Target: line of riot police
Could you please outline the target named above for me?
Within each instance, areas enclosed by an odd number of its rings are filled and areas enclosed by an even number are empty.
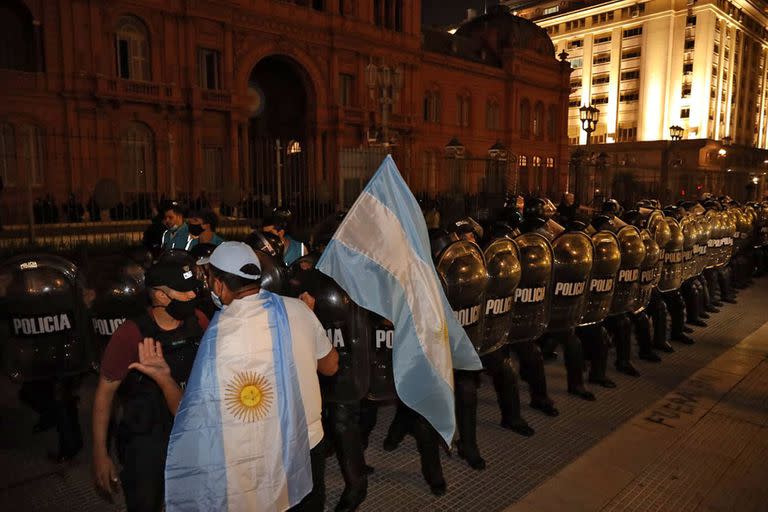
[[[659,352],[675,351],[670,341],[692,344],[690,325],[704,327],[707,318],[768,267],[768,203],[739,205],[727,198],[713,198],[662,208],[653,200],[642,201],[626,212],[613,199],[591,214],[556,218],[554,206],[546,199],[527,197],[521,209],[512,204],[482,226],[469,217],[429,232],[435,266],[451,306],[475,346],[497,394],[501,426],[526,437],[535,434],[520,412],[519,380],[528,383],[531,407],[553,417],[559,413],[548,393],[544,360],[562,346],[569,392],[586,400],[596,400],[584,381],[611,389],[617,385],[607,376],[610,347],[616,347],[615,370],[631,376],[640,375],[631,363],[633,333],[641,360],[660,362]],[[72,458],[83,444],[77,417],[77,388],[80,377],[95,367],[108,340],[122,322],[145,309],[144,274],[153,259],[143,251],[132,251],[78,265],[57,256],[38,254],[15,257],[0,264],[0,300],[3,370],[22,386],[21,397],[41,414],[39,429],[55,425],[60,433],[59,458]],[[290,296],[310,295],[315,312],[340,356],[338,375],[322,380],[326,444],[339,462],[346,487],[335,510],[354,510],[366,499],[368,475],[374,470],[365,460],[365,450],[381,404],[396,403],[396,413],[383,445],[385,450],[395,450],[407,434],[415,437],[420,456],[422,473],[432,493],[440,495],[448,489],[440,466],[440,437],[424,419],[396,399],[391,351],[397,337],[390,322],[358,307],[338,285],[313,267],[342,218],[341,214],[325,220],[312,234],[311,253],[285,266],[279,236],[257,230],[247,239],[261,260],[263,288]],[[457,452],[474,470],[486,467],[477,441],[477,393],[481,372],[454,371],[457,427]],[[159,260],[176,261],[203,275],[195,260],[214,249],[202,243],[191,252],[169,251]],[[205,289],[199,292],[198,308],[210,316],[217,310]],[[55,393],[54,405],[41,406],[45,394]]]

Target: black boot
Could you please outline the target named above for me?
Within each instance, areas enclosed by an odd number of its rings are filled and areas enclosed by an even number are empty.
[[[604,327],[600,324],[590,325],[591,326],[581,327],[576,329],[576,334],[581,342],[585,358],[590,361],[590,369],[588,378],[588,382],[596,384],[606,388],[615,388],[616,384],[606,376],[608,354],[610,347],[610,341]]]
[[[667,339],[667,322],[668,312],[666,306],[659,292],[654,291],[653,297],[650,305],[654,331],[653,340],[653,347],[658,350],[668,353],[674,352],[674,348],[670,344]]]
[[[616,348],[617,358],[615,364],[617,371],[633,377],[637,377],[641,374],[631,365],[631,324],[627,315],[622,314],[620,315],[612,315],[605,321],[608,327],[612,336]]]
[[[568,385],[568,392],[585,400],[590,401],[595,401],[596,399],[594,394],[586,389],[583,378],[584,366],[584,361],[582,348],[577,336],[574,333],[572,329],[555,334],[563,347]]]
[[[79,387],[79,378],[73,377],[63,379],[56,382],[55,391],[56,398],[55,403],[56,427],[58,435],[58,452],[54,457],[57,462],[65,462],[74,458],[83,448],[83,440],[81,427],[79,421],[77,388]]]
[[[652,343],[651,330],[651,321],[644,310],[636,314],[630,314],[629,316],[634,328],[639,350],[639,358],[646,361],[653,362],[660,362],[661,358],[654,352]]]
[[[356,510],[365,499],[367,494],[367,475],[359,424],[360,420],[360,407],[359,402],[333,404],[333,422],[334,430],[333,435],[337,458],[345,484],[345,488],[335,509],[336,512],[351,512]]]
[[[518,379],[513,363],[509,355],[508,345],[490,354],[486,355],[482,359],[485,368],[491,374],[501,414],[501,420],[500,424],[503,428],[511,430],[521,435],[528,437],[534,434],[534,431],[521,416]]]
[[[535,342],[530,341],[517,343],[510,345],[512,351],[517,355],[520,366],[520,372],[521,378],[529,384],[530,396],[530,406],[535,409],[539,410],[549,416],[558,416],[559,412],[554,406],[553,402],[548,395],[546,379],[543,363],[543,358],[538,346]]]
[[[429,423],[422,417],[414,412],[413,432],[420,458],[421,468],[422,475],[429,486],[432,493],[437,496],[445,495],[447,489],[447,485],[443,475],[439,452],[440,444],[439,435]]]
[[[384,451],[394,451],[404,439],[407,433],[413,427],[410,423],[410,410],[402,402],[398,401],[395,415],[388,429],[387,434],[383,443],[383,447]]]
[[[455,398],[455,405],[459,438],[456,443],[458,455],[467,461],[470,467],[477,470],[483,470],[486,466],[484,459],[480,455],[476,437],[477,417],[477,391],[479,372],[459,370],[454,370]]]

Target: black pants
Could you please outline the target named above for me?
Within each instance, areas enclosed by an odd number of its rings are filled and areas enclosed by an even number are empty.
[[[304,497],[300,503],[289,509],[292,512],[322,512],[324,509],[326,493],[324,478],[325,476],[325,459],[326,457],[325,440],[323,440],[310,450],[311,468],[313,483],[312,491],[308,495]]]
[[[531,402],[540,404],[552,402],[548,395],[547,386],[542,353],[537,343],[530,341],[514,343],[510,345],[512,351],[517,355],[520,365],[520,375],[522,379],[528,383],[529,387]]]
[[[481,356],[483,365],[492,378],[502,419],[502,424],[512,425],[523,422],[521,416],[518,379],[510,354],[509,345],[505,345],[491,353]]]
[[[58,456],[70,457],[79,452],[83,445],[82,430],[79,422],[77,390],[80,382],[79,376],[57,379],[41,380],[26,382],[22,385],[19,391],[19,399],[40,415],[39,425],[55,425],[58,435]]]
[[[602,323],[590,325],[576,328],[576,334],[581,342],[583,347],[584,357],[590,361],[590,370],[589,377],[590,381],[600,381],[606,379],[606,371],[608,354],[610,349],[610,342],[605,328]]]
[[[367,493],[367,476],[365,468],[363,441],[361,435],[361,406],[359,401],[355,402],[331,403],[325,404],[326,414],[325,429],[327,433],[326,438],[333,443],[334,449],[345,484],[345,488],[341,498],[343,502],[356,501]]]
[[[424,478],[430,487],[445,486],[445,482],[440,457],[440,436],[427,420],[398,400],[396,412],[387,434],[387,439],[396,443],[401,442],[409,432],[416,440],[417,449],[420,457],[421,471]],[[375,423],[375,418],[370,411],[363,415],[369,418],[367,424],[372,426],[371,418]]]
[[[685,318],[685,304],[679,289],[667,292],[663,292],[662,296],[667,308],[670,320],[670,335],[672,339],[677,339],[684,334],[683,333]]]
[[[160,426],[154,426],[147,433],[138,434],[130,431],[122,424],[118,427],[117,438],[118,458],[122,466],[120,478],[128,512],[157,512],[161,510],[164,500],[164,472],[169,434],[168,429]]]

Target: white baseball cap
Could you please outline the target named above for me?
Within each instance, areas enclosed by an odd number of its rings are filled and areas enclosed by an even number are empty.
[[[209,257],[202,258],[197,261],[197,265],[209,264],[224,272],[238,276],[247,279],[255,280],[261,278],[261,266],[258,257],[252,248],[243,242],[229,241],[222,243],[213,251]]]

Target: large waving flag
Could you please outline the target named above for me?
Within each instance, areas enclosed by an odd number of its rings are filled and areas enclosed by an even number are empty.
[[[165,490],[167,511],[216,511],[234,510],[283,511],[299,503],[312,489],[312,481],[307,424],[293,356],[291,335],[284,304],[280,297],[263,290],[257,295],[238,300],[214,317],[201,342],[192,371],[175,419],[168,449]],[[270,343],[259,338],[272,338]]]
[[[334,279],[356,303],[392,321],[395,329],[395,342],[393,348],[393,366],[396,389],[402,401],[427,419],[449,444],[455,430],[453,383],[453,369],[478,370],[482,368],[478,355],[463,329],[458,323],[444,294],[432,260],[426,224],[418,203],[403,180],[392,158],[388,155],[347,214],[317,264],[318,269]]]

